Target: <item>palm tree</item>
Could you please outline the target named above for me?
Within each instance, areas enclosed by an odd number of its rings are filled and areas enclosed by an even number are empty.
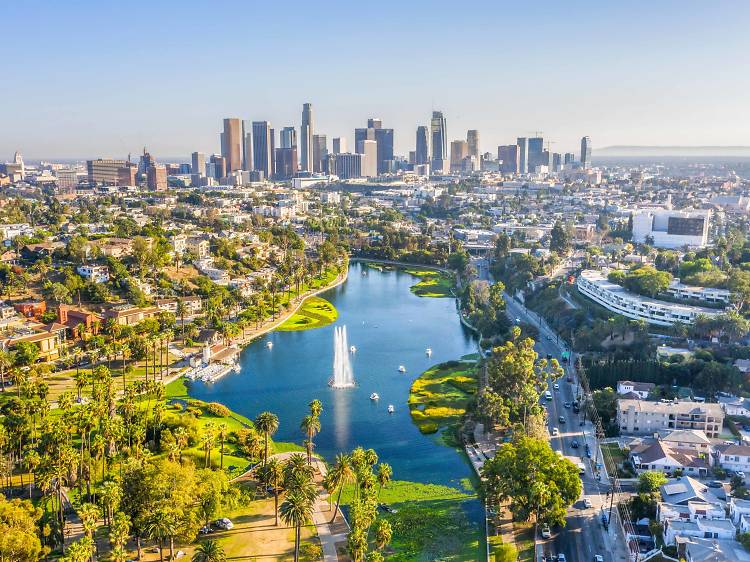
[[[285,499],[280,508],[281,519],[288,525],[295,527],[295,540],[294,561],[299,562],[299,553],[301,530],[302,524],[307,524],[312,515],[313,507],[313,501],[304,494],[297,490],[292,490],[287,494]]]
[[[202,437],[203,446],[205,454],[204,461],[204,465],[206,468],[210,467],[211,459],[211,451],[213,447],[215,441],[215,437],[214,428],[212,424],[207,424],[204,429],[204,433]]]
[[[84,532],[87,538],[93,541],[93,535],[96,529],[98,521],[101,515],[99,507],[94,504],[88,503],[83,503],[78,510],[78,514],[81,519]]]
[[[5,393],[5,374],[7,370],[13,365],[14,361],[13,356],[10,352],[4,351],[0,351],[0,391]]]
[[[313,444],[313,438],[321,429],[320,419],[316,416],[310,415],[306,415],[301,422],[300,428],[307,436],[306,446],[307,452],[307,460],[308,464],[311,464]]]
[[[392,528],[390,522],[384,519],[378,519],[375,525],[375,542],[378,550],[382,550],[387,545],[391,542],[392,536]]]
[[[219,424],[217,434],[219,438],[220,446],[220,467],[223,471],[223,466],[224,446],[225,442],[228,432],[228,428],[226,423]]]
[[[388,484],[391,480],[392,474],[392,470],[391,466],[387,463],[382,463],[378,466],[377,479],[379,485],[378,498],[384,486]]]
[[[335,463],[330,472],[331,484],[334,489],[338,488],[338,493],[336,503],[336,507],[332,518],[331,523],[335,521],[339,508],[342,491],[345,485],[354,481],[355,473],[349,456],[340,452],[336,457]]]
[[[348,539],[348,547],[349,553],[353,562],[363,562],[367,549],[367,538],[364,529],[356,528],[350,532]]]
[[[279,504],[278,506],[279,493],[284,477],[284,467],[280,461],[275,458],[271,458],[261,469],[261,480],[267,485],[272,487],[274,491],[275,519],[275,526],[278,526]]]
[[[318,399],[313,399],[309,404],[310,414],[315,417],[320,417],[323,410],[322,402]]]
[[[191,558],[192,562],[225,562],[226,556],[223,548],[216,540],[206,540],[196,547],[195,552]]]
[[[145,534],[150,538],[158,540],[159,546],[160,562],[163,562],[163,542],[165,538],[172,537],[177,533],[176,526],[176,522],[171,514],[165,510],[158,510],[151,515],[146,522],[144,529]],[[170,553],[170,558],[172,558],[173,553]]]
[[[183,300],[178,298],[176,306],[176,312],[180,319],[181,329],[181,335],[182,343],[184,346],[185,338],[185,325],[184,318],[187,311],[187,307]]]
[[[255,421],[256,428],[264,435],[264,465],[268,459],[268,445],[270,436],[274,434],[278,429],[279,423],[278,416],[270,412],[266,411],[258,415]]]

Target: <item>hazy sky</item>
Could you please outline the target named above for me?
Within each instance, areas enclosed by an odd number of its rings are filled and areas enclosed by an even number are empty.
[[[587,133],[595,148],[615,144],[678,145],[750,145],[750,1],[597,0],[475,1],[348,0],[343,2],[142,0],[25,0],[4,3],[1,14],[0,162],[19,148],[27,158],[121,157],[146,145],[159,158],[186,156],[192,151],[218,152],[221,118],[230,116],[269,121],[277,128],[300,124],[302,102],[313,102],[316,132],[346,137],[351,148],[354,129],[373,115],[395,130],[396,153],[405,154],[414,148],[415,126],[428,123],[432,108],[445,112],[449,139],[464,138],[467,129],[479,128],[483,152],[538,130],[554,142],[553,151],[578,150],[578,138]]]

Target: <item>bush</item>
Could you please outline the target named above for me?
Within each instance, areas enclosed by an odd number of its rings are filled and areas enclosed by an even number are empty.
[[[206,411],[210,414],[217,417],[227,417],[231,414],[231,410],[222,404],[216,402],[206,403],[205,407]]]
[[[307,543],[307,542],[300,545],[300,560],[304,562],[310,562],[317,561],[323,558],[323,554],[321,546],[317,544],[313,543]]]

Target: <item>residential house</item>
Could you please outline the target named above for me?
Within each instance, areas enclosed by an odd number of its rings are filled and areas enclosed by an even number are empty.
[[[676,537],[685,537],[734,540],[737,530],[730,520],[726,519],[721,520],[699,519],[695,521],[682,521],[678,520],[665,522],[664,527],[664,541],[667,546],[676,545]]]
[[[743,471],[750,471],[750,446],[731,444],[722,444],[715,447],[718,463],[724,470]]]
[[[108,267],[101,265],[80,265],[77,269],[78,274],[94,283],[106,283],[110,279]]]
[[[148,318],[154,318],[159,314],[160,310],[154,306],[141,308],[131,305],[122,305],[105,311],[102,315],[105,322],[111,319],[120,325],[132,326],[137,324]]]
[[[687,505],[691,501],[698,501],[708,503],[718,503],[720,500],[706,485],[692,477],[688,476],[682,476],[682,477],[670,479],[666,484],[660,486],[660,493],[663,501],[675,505]]]
[[[58,359],[60,355],[61,339],[59,331],[55,330],[53,331],[45,331],[10,337],[3,342],[4,349],[12,349],[22,342],[24,342],[36,344],[39,349],[39,361],[49,361]]]
[[[701,477],[706,477],[711,466],[711,455],[707,452],[703,452],[693,449],[682,449],[671,443],[662,440],[658,440],[652,443],[635,446],[631,449],[630,458],[633,465],[637,471],[657,471],[670,473],[676,470],[681,470],[686,474]]]
[[[724,417],[724,412],[719,404],[699,403],[685,400],[663,401],[653,401],[619,398],[617,409],[617,422],[622,434],[652,434],[662,430],[679,429],[702,430],[709,438],[718,438],[722,430]]]
[[[168,299],[159,299],[155,301],[156,306],[161,310],[167,311],[177,315],[177,306],[178,302],[182,302],[185,306],[186,310],[185,317],[191,317],[201,313],[202,309],[202,299],[198,296],[186,296],[184,297],[180,297]]]
[[[719,395],[717,398],[718,403],[721,405],[724,411],[727,416],[735,416],[750,417],[750,399],[739,397],[732,395]]]
[[[678,555],[680,559],[689,562],[750,562],[750,555],[738,541],[734,540],[726,540],[706,538],[690,537],[677,537],[676,541],[678,549]]]
[[[38,319],[47,311],[46,301],[26,301],[28,302],[16,303],[12,307],[25,318],[33,318]]]
[[[647,399],[650,393],[656,385],[653,383],[627,381],[617,381],[617,393],[620,395],[635,395],[633,396],[627,396],[633,398],[637,397],[644,400]]]

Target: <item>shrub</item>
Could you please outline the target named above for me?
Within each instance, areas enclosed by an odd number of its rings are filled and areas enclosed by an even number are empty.
[[[216,402],[206,403],[205,408],[208,413],[214,416],[221,417],[228,417],[231,413],[230,409],[220,403]]]

